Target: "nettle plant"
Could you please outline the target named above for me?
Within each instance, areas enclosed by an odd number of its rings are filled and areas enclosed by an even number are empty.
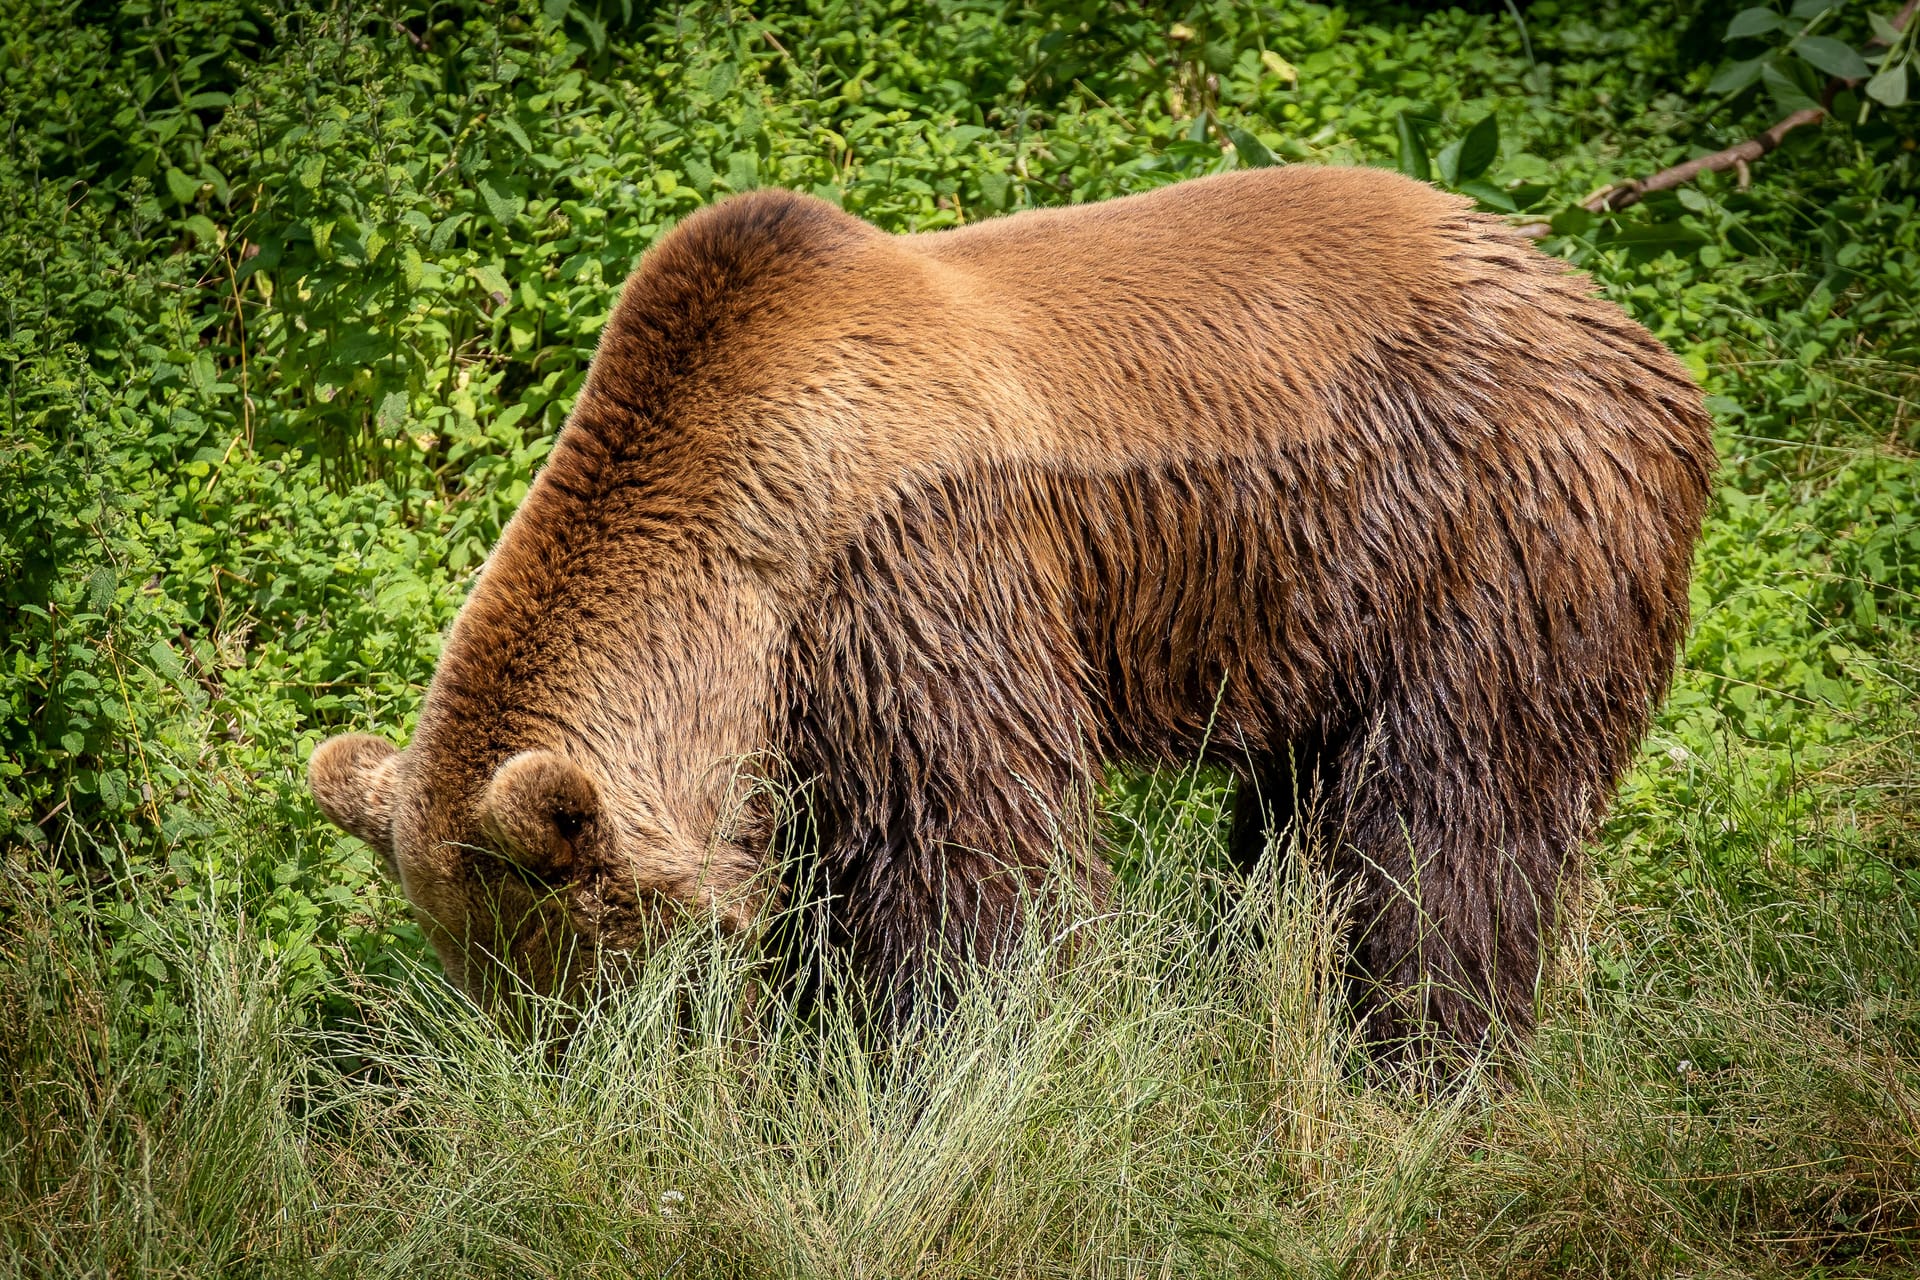
[[[1766,5],[1745,8],[1733,17],[1724,36],[1729,46],[1748,47],[1759,41],[1767,44],[1763,52],[1725,64],[1708,84],[1708,92],[1731,100],[1759,84],[1785,116],[1806,111],[1829,115],[1843,122],[1866,124],[1875,105],[1893,109],[1907,104],[1915,49],[1914,3],[1906,3],[1897,10],[1868,12],[1871,36],[1861,48],[1837,36],[1849,8],[1845,0],[1798,0],[1786,14]]]

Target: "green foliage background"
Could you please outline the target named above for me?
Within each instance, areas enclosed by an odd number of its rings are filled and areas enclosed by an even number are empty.
[[[273,962],[285,1017],[324,1028],[359,1016],[355,984],[422,958],[420,940],[365,849],[319,822],[300,782],[313,743],[348,726],[404,737],[465,584],[525,489],[577,392],[619,283],[677,217],[757,184],[810,190],[895,232],[949,226],[1023,208],[1099,199],[1248,163],[1362,163],[1415,167],[1523,220],[1684,356],[1710,392],[1726,469],[1700,554],[1686,664],[1597,855],[1608,903],[1591,989],[1630,982],[1632,949],[1668,947],[1696,893],[1789,933],[1811,902],[1849,901],[1909,922],[1920,894],[1912,815],[1920,644],[1920,161],[1904,90],[1911,34],[1876,53],[1875,97],[1843,88],[1827,125],[1798,131],[1742,184],[1729,172],[1609,216],[1579,207],[1597,188],[1741,139],[1822,90],[1835,38],[1850,52],[1888,25],[1867,3],[1807,3],[1766,20],[1699,0],[1537,1],[1522,12],[1311,4],[1144,7],[1093,0],[791,0],[787,3],[255,4],[240,0],[0,1],[0,370],[0,821],[13,914],[49,892],[145,1035],[192,1043],[191,936],[212,910]],[[1780,960],[1780,978],[1824,1010],[1875,1000],[1865,1033],[1912,1064],[1919,1019],[1912,958],[1867,955],[1851,970]],[[1212,814],[1217,786],[1132,778],[1112,794],[1130,876],[1145,879],[1167,815]]]

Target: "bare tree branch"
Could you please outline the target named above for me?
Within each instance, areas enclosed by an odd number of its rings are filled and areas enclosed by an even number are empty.
[[[1732,147],[1670,167],[1645,179],[1616,185],[1586,201],[1583,207],[1594,213],[1623,210],[1652,194],[1687,184],[1705,172],[1726,170],[1756,159],[1776,149],[1791,130],[1822,120],[1828,114],[1822,107],[1810,107],[1794,112],[1758,135]]]

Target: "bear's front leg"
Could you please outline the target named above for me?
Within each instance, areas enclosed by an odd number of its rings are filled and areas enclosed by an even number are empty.
[[[1078,721],[1072,708],[1061,708],[1056,725],[1069,727],[1050,740],[1041,736],[1038,716],[1014,731],[1009,704],[955,678],[982,668],[962,661],[944,671],[938,692],[918,680],[934,676],[925,670],[890,686],[890,714],[831,736],[838,760],[799,752],[816,783],[813,810],[821,885],[828,897],[829,940],[843,948],[888,1022],[899,1026],[919,1003],[948,1004],[961,969],[1005,957],[1038,906],[1061,906],[1066,897],[1104,901],[1111,875],[1094,846],[1093,767],[1070,730]]]
[[[1024,931],[1039,916],[1105,891],[1104,867],[1097,875],[1074,874],[1082,870],[1073,854],[1041,844],[1004,843],[999,853],[913,828],[903,830],[850,832],[821,853],[831,891],[832,935],[847,951],[863,989],[884,1024],[900,1028],[919,1010],[950,1006],[968,971],[1015,954]]]
[[[1094,849],[1095,730],[1067,620],[1046,577],[1047,557],[1018,547],[1022,531],[989,527],[958,490],[912,494],[869,526],[834,564],[793,640],[784,674],[789,695],[788,758],[810,785],[820,885],[829,896],[829,933],[898,1021],[921,999],[947,1000],[956,968],[1005,956],[1037,903],[1057,900],[1066,887],[1103,900],[1111,874]]]

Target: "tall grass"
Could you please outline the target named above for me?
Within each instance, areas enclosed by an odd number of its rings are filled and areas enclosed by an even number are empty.
[[[1843,892],[1730,885],[1677,829],[1684,888],[1659,907],[1608,901],[1598,879],[1544,1000],[1538,1039],[1445,1095],[1369,1078],[1339,998],[1340,911],[1311,851],[1288,850],[1245,892],[1218,892],[1214,829],[1177,804],[1141,840],[1168,875],[1143,878],[1102,918],[1039,931],[1005,968],[969,976],[951,1015],[877,1047],[844,1009],[797,1016],[745,947],[689,932],[585,1011],[538,1010],[530,1034],[508,1038],[429,974],[343,985],[354,1016],[303,1027],[294,983],[233,911],[120,886],[147,921],[151,955],[108,952],[78,889],[9,863],[0,950],[0,1272],[13,1275],[969,1276],[1878,1274],[1920,1262],[1920,924],[1911,899],[1858,878]],[[1840,838],[1803,813],[1796,839]],[[1727,821],[1710,802],[1689,823]]]

